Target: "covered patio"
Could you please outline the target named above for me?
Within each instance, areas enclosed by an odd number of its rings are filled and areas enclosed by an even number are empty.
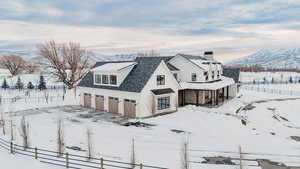
[[[222,105],[223,103],[232,98],[235,97],[237,88],[235,83],[233,79],[224,77],[221,80],[209,83],[192,83],[184,82],[180,83],[180,84],[182,88],[178,93],[178,101],[179,107],[187,105],[191,105],[204,106],[210,107]]]

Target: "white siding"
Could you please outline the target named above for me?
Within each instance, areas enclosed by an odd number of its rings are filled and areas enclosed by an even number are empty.
[[[185,58],[177,55],[168,62],[170,63],[179,69],[180,71],[178,74],[178,79],[179,81],[190,82],[192,81],[191,78],[192,73],[196,73],[197,77],[197,81],[200,82],[201,82],[205,81],[204,74],[204,70],[195,65]]]
[[[143,89],[141,93],[140,108],[138,115],[140,117],[146,117],[165,112],[170,112],[175,111],[177,110],[178,102],[178,98],[177,100],[179,86],[176,80],[173,75],[169,70],[164,61],[163,60],[154,72],[149,80]],[[151,91],[151,90],[156,89],[163,89],[165,88],[169,88],[173,89],[175,93],[171,94],[170,101],[171,105],[169,109],[161,110],[157,110],[157,98],[160,97],[164,97],[169,95],[163,95],[155,96]],[[157,85],[157,75],[165,75],[165,85]]]

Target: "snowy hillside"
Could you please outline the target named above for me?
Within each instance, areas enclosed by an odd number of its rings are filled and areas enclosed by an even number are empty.
[[[227,65],[232,66],[238,66],[240,65],[245,66],[256,65],[260,65],[266,68],[300,68],[300,48],[295,48],[297,49],[264,49],[257,52],[253,54],[227,63]]]

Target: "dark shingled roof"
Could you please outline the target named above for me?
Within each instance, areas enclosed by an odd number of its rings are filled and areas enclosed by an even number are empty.
[[[151,90],[155,95],[159,95],[171,93],[176,93],[170,88],[167,88],[163,89],[159,89]]]
[[[233,78],[236,83],[239,83],[240,71],[240,69],[232,68],[224,68],[223,71],[223,76],[230,77],[228,78]]]
[[[107,89],[124,91],[133,92],[141,92],[144,87],[153,73],[156,69],[162,60],[167,61],[171,59],[173,57],[138,57],[133,61],[138,62],[127,76],[120,86],[117,87],[113,86],[98,85],[94,85],[93,75],[92,72],[87,73],[87,74],[80,82],[78,86],[83,87],[84,87]],[[111,62],[97,62],[93,68],[103,65],[106,63],[121,63],[119,62],[113,62],[109,61]]]
[[[173,64],[167,63],[168,68],[172,71],[179,71],[179,69],[172,65]]]
[[[192,55],[182,54],[178,53],[180,54],[176,54],[182,56],[188,59],[196,59],[194,60],[198,59],[207,60],[205,57],[201,56]]]

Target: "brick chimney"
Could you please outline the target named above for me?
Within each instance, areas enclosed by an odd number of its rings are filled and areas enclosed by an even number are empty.
[[[205,51],[204,54],[204,58],[208,59],[209,60],[214,60],[214,55],[213,51]]]

